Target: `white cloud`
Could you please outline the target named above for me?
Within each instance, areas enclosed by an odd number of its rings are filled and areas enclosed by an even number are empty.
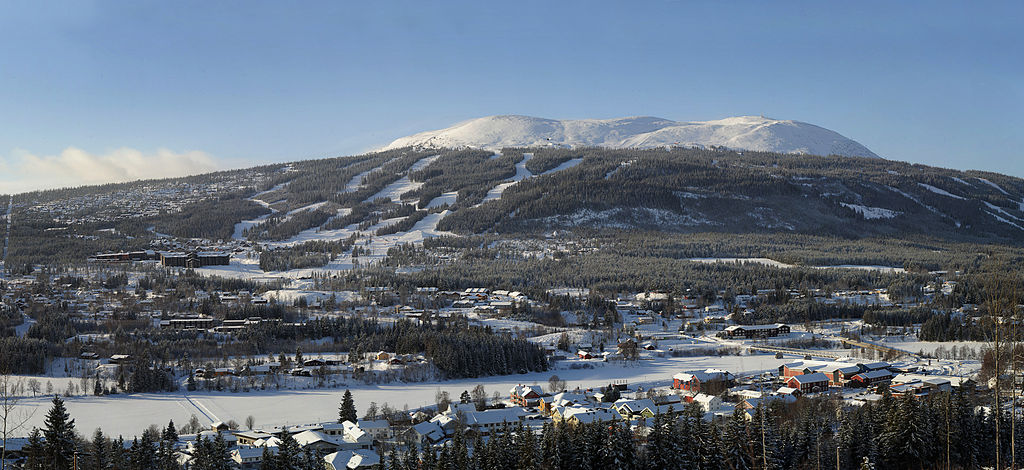
[[[33,190],[130,181],[142,179],[177,177],[203,173],[217,170],[221,167],[214,158],[202,151],[189,151],[178,153],[163,148],[149,154],[132,148],[120,148],[99,156],[75,147],[69,147],[57,155],[36,155],[26,151],[15,151],[13,156],[5,161],[0,157],[0,193],[15,193]]]

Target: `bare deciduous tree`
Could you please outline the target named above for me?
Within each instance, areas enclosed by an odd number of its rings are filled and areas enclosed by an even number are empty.
[[[20,380],[16,380],[6,373],[0,376],[0,438],[2,442],[0,446],[0,470],[6,469],[6,446],[8,439],[24,427],[32,416],[31,412],[19,408],[20,397],[16,391],[23,386]]]

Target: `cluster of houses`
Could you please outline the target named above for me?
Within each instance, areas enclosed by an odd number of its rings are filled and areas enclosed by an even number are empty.
[[[192,462],[199,439],[213,439],[220,435],[230,449],[230,457],[238,469],[258,469],[261,465],[265,450],[272,455],[277,453],[284,433],[288,433],[301,448],[310,450],[323,457],[325,468],[331,470],[371,468],[381,462],[374,443],[391,438],[391,425],[385,420],[360,420],[355,423],[348,421],[263,430],[233,431],[223,422],[213,422],[210,430],[194,435],[181,436],[177,451],[178,461],[187,468]]]
[[[255,189],[257,184],[269,177],[260,171],[220,174],[214,180],[202,183],[170,180],[152,181],[128,185],[123,189],[97,192],[44,202],[32,202],[25,207],[26,212],[44,214],[56,221],[65,224],[80,224],[110,222],[141,217],[154,217],[169,213],[175,213],[194,203],[214,197],[219,193],[247,188]]]

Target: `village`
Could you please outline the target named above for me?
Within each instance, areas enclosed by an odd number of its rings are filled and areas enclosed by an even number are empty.
[[[145,289],[143,272],[129,272],[108,287],[75,288],[62,277],[25,276],[4,280],[3,304],[28,312],[35,306],[61,306],[78,322],[102,324],[130,317],[141,331],[197,334],[227,345],[259,328],[299,328],[324,318],[370,318],[383,323],[407,322],[424,325],[458,319],[504,335],[523,338],[543,349],[549,361],[549,371],[520,374],[524,381],[489,396],[483,387],[515,380],[516,376],[478,379],[459,396],[440,389],[448,383],[426,355],[383,351],[331,351],[328,345],[317,351],[275,351],[262,356],[200,357],[164,363],[183,395],[176,395],[193,410],[175,445],[176,459],[187,467],[199,438],[218,438],[226,442],[237,468],[259,468],[262,458],[272,455],[286,432],[302,447],[323,458],[327,468],[372,468],[388,453],[416,447],[444,449],[456,435],[483,437],[520,425],[537,432],[546,424],[621,423],[640,440],[658,416],[681,417],[684,412],[710,422],[730,419],[737,414],[750,421],[759,407],[784,406],[807,400],[829,400],[844,408],[863,406],[888,396],[921,398],[962,387],[985,389],[989,384],[976,383],[979,361],[943,359],[899,348],[896,331],[867,336],[852,333],[865,328],[863,320],[737,325],[732,316],[776,291],[766,290],[712,300],[649,291],[610,298],[616,320],[606,326],[579,311],[563,311],[564,326],[539,325],[520,314],[524,309],[549,307],[545,302],[514,291],[476,287],[451,292],[429,287],[400,293],[386,287],[365,287],[361,291],[331,292],[302,289],[188,291]],[[65,339],[75,357],[60,358],[48,375],[37,377],[25,393],[42,394],[41,380],[54,380],[74,411],[100,396],[114,400],[125,392],[123,369],[137,358],[116,349],[114,333],[82,333]],[[254,420],[260,409],[227,414],[208,411],[223,400],[244,402],[243,395],[276,391],[322,389],[336,396],[342,388],[354,390],[357,399],[363,400],[362,387],[381,383],[406,384],[405,398],[420,394],[412,403],[393,401],[382,410],[364,403],[364,419],[305,422],[295,403]],[[214,303],[228,309],[284,307],[296,313],[290,320],[254,316],[236,319],[187,311],[180,306]],[[890,303],[885,289],[843,292],[790,291],[791,297],[812,295],[816,302],[873,305]],[[124,433],[153,424],[159,415],[147,414],[144,422],[93,421],[86,415],[80,424]],[[181,269],[190,257],[163,252],[147,261]],[[26,438],[8,440],[8,459],[19,463]],[[103,282],[117,275],[102,268],[76,273]],[[581,300],[588,292],[566,289],[550,293]],[[26,336],[34,323],[28,315],[16,333]],[[692,359],[709,366],[670,371]],[[217,258],[213,254],[191,257],[192,262]],[[159,399],[160,393],[137,395],[143,399]],[[661,307],[669,301],[676,308],[670,313]],[[933,290],[942,293],[942,281]]]
[[[613,382],[602,388],[564,390],[565,383],[555,376],[545,385],[516,385],[503,396],[488,397],[475,389],[457,398],[439,395],[437,404],[414,409],[380,411],[371,406],[361,420],[346,420],[268,428],[220,421],[203,424],[195,418],[183,427],[175,445],[176,457],[182,465],[189,465],[198,439],[222,439],[226,444],[237,469],[258,469],[263,457],[275,453],[285,432],[300,446],[322,457],[327,468],[371,468],[380,463],[381,455],[394,451],[402,452],[411,446],[440,449],[450,445],[454,434],[461,433],[471,440],[477,436],[485,439],[493,433],[521,425],[537,431],[547,423],[568,425],[599,422],[617,422],[626,424],[638,439],[643,439],[658,415],[677,417],[686,412],[696,412],[706,421],[728,419],[738,413],[746,420],[754,419],[756,410],[774,403],[789,404],[805,399],[822,398],[839,402],[841,407],[855,407],[881,400],[883,396],[924,398],[933,393],[950,391],[954,387],[975,386],[972,381],[912,372],[896,364],[883,361],[866,362],[813,360],[797,360],[783,364],[778,370],[743,376],[721,369],[682,371],[648,387]],[[23,456],[18,452],[27,439],[15,439],[8,442],[8,457],[16,464]]]

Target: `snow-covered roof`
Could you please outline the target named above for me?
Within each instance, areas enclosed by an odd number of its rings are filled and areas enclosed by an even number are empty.
[[[799,383],[803,384],[808,383],[824,382],[828,382],[829,380],[827,376],[823,373],[817,372],[816,373],[797,375],[791,378],[791,380],[795,380]]]
[[[679,373],[674,375],[672,379],[677,379],[682,382],[690,382],[696,379],[698,382],[705,382],[717,380],[730,380],[733,376],[730,372],[718,369],[706,369],[703,371],[692,371]]]

